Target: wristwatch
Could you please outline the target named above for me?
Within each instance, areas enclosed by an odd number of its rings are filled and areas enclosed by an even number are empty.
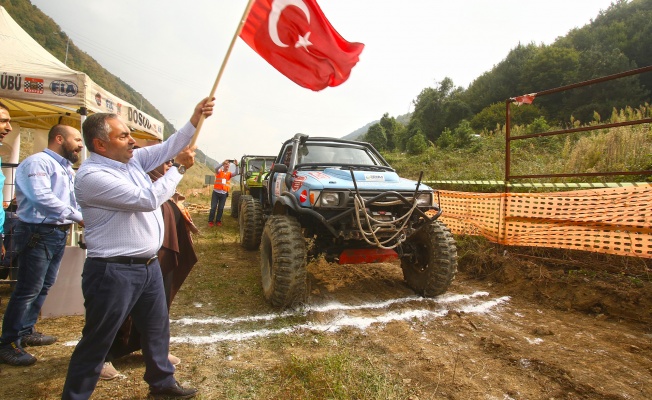
[[[177,167],[179,173],[183,175],[186,171],[186,167],[185,166],[178,163],[173,163],[173,166],[176,167]]]

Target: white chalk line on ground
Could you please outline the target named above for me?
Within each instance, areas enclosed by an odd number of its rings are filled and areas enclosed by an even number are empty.
[[[472,299],[478,297],[485,297],[490,294],[486,292],[476,292],[470,295],[454,294],[445,294],[435,298],[427,298],[416,296],[412,296],[379,302],[371,302],[358,305],[347,305],[336,302],[327,303],[322,305],[308,305],[305,309],[298,311],[287,311],[279,313],[243,317],[229,318],[221,318],[217,317],[205,318],[180,318],[169,322],[186,325],[203,324],[213,324],[226,325],[247,322],[269,321],[289,317],[304,316],[310,313],[323,313],[335,311],[344,311],[374,309],[383,309],[396,304],[401,304],[411,302],[422,302],[438,304],[454,303]]]
[[[197,335],[175,336],[170,338],[170,343],[207,344],[228,341],[242,341],[282,334],[297,333],[302,331],[325,332],[336,332],[343,328],[348,327],[364,330],[375,324],[383,325],[394,321],[417,320],[421,321],[445,316],[451,311],[478,314],[487,313],[496,307],[509,301],[510,297],[506,296],[477,302],[478,298],[488,297],[489,293],[480,291],[470,294],[447,294],[432,298],[413,296],[379,302],[369,302],[357,305],[350,305],[334,302],[318,305],[309,305],[302,310],[232,318],[213,317],[209,318],[182,318],[170,321],[172,325],[177,324],[186,326],[197,325],[208,325],[231,326],[239,323],[256,322],[269,322],[290,317],[305,317],[313,314],[339,313],[327,323],[315,323],[309,322],[276,329],[258,329],[238,331],[215,332],[208,335]],[[454,307],[443,308],[438,310],[422,309],[413,309],[401,311],[392,311],[371,317],[348,315],[347,311],[372,310],[382,310],[394,305],[408,303],[424,303],[428,305],[458,305]],[[70,341],[63,344],[69,346],[75,346],[78,341]]]
[[[407,320],[423,320],[441,317],[446,315],[451,311],[480,314],[485,313],[509,300],[509,295],[498,298],[471,304],[461,304],[457,307],[450,309],[433,310],[425,309],[414,309],[397,312],[393,311],[371,317],[354,316],[345,314],[337,317],[326,323],[305,323],[277,329],[259,329],[246,331],[224,332],[215,332],[208,335],[196,336],[192,335],[171,337],[171,343],[206,344],[227,341],[240,341],[274,335],[300,332],[306,330],[316,332],[336,332],[345,327],[349,327],[364,330],[375,324],[381,325],[396,321]],[[470,295],[454,294],[443,295],[436,298],[424,298],[415,296],[378,302],[371,302],[358,305],[348,305],[334,302],[321,305],[312,305],[301,311],[233,318],[229,319],[217,318],[198,319],[194,318],[184,318],[172,321],[170,323],[187,325],[204,324],[235,324],[241,322],[270,321],[293,316],[302,316],[312,313],[342,312],[360,310],[375,310],[384,309],[396,304],[415,302],[429,303],[441,305],[446,304],[465,303],[476,298],[489,296],[488,292],[476,292]]]

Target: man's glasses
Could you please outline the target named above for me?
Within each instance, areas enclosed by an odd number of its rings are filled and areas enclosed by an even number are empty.
[[[10,119],[0,119],[0,123],[6,123],[10,121]]]

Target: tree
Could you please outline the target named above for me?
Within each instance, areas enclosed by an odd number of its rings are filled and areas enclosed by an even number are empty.
[[[464,92],[461,87],[455,87],[453,81],[448,77],[438,83],[437,88],[426,88],[419,94],[414,102],[415,108],[412,117],[408,126],[408,140],[415,135],[418,129],[427,139],[435,142],[445,127],[451,128],[457,125],[463,118],[470,117],[471,113],[470,107],[460,98],[460,94]]]
[[[525,45],[519,44],[515,48],[510,51],[506,58],[497,65],[490,71],[483,74],[474,80],[466,91],[461,96],[464,101],[470,106],[473,113],[477,113],[484,108],[493,103],[503,101],[510,97],[530,92],[532,91],[527,83],[527,77],[524,73],[524,67],[538,52],[540,47],[532,43]]]
[[[498,102],[486,107],[472,118],[470,122],[472,128],[478,131],[485,130],[490,131],[494,130],[499,126],[504,126],[506,122],[506,104],[503,102]],[[511,124],[516,125],[526,125],[531,123],[538,117],[545,113],[535,104],[525,104],[518,106],[512,105],[510,108]]]
[[[447,128],[441,134],[437,141],[437,145],[442,148],[468,148],[473,140],[475,133],[469,122],[467,120],[463,120],[453,131]]]
[[[452,132],[449,128],[445,128],[441,135],[440,136],[437,140],[436,145],[443,149],[445,149],[450,147],[454,147],[455,139]]]
[[[406,148],[409,154],[415,155],[423,153],[427,149],[428,145],[426,139],[424,135],[419,133],[413,136],[407,141]]]
[[[389,113],[385,113],[381,119],[379,123],[383,128],[386,136],[387,142],[387,146],[386,146],[388,150],[393,150],[399,147],[398,141],[405,130],[405,127],[393,117],[389,117]]]
[[[387,149],[387,137],[384,129],[379,123],[375,123],[377,124],[372,125],[369,129],[365,135],[364,140],[368,142],[374,146],[377,150],[381,151]]]
[[[540,91],[557,87],[577,82],[580,53],[573,48],[557,46],[552,45],[550,46],[543,46],[532,59],[527,62],[524,67],[524,75],[527,79],[534,90],[530,90],[530,92]]]

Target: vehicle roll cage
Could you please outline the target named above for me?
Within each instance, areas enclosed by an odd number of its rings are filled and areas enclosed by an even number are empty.
[[[308,143],[321,143],[339,145],[343,147],[355,147],[364,149],[368,151],[385,164],[384,166],[391,168],[390,165],[378,151],[370,144],[366,142],[353,141],[329,137],[311,137],[305,134],[297,133],[294,137],[284,142],[278,155],[276,161],[278,162],[282,162],[283,156],[286,150],[287,146],[295,142],[301,145]],[[296,165],[296,157],[298,150],[298,146],[295,146],[292,151],[292,156],[290,164],[290,168]],[[379,165],[376,167],[383,167],[383,165]]]

